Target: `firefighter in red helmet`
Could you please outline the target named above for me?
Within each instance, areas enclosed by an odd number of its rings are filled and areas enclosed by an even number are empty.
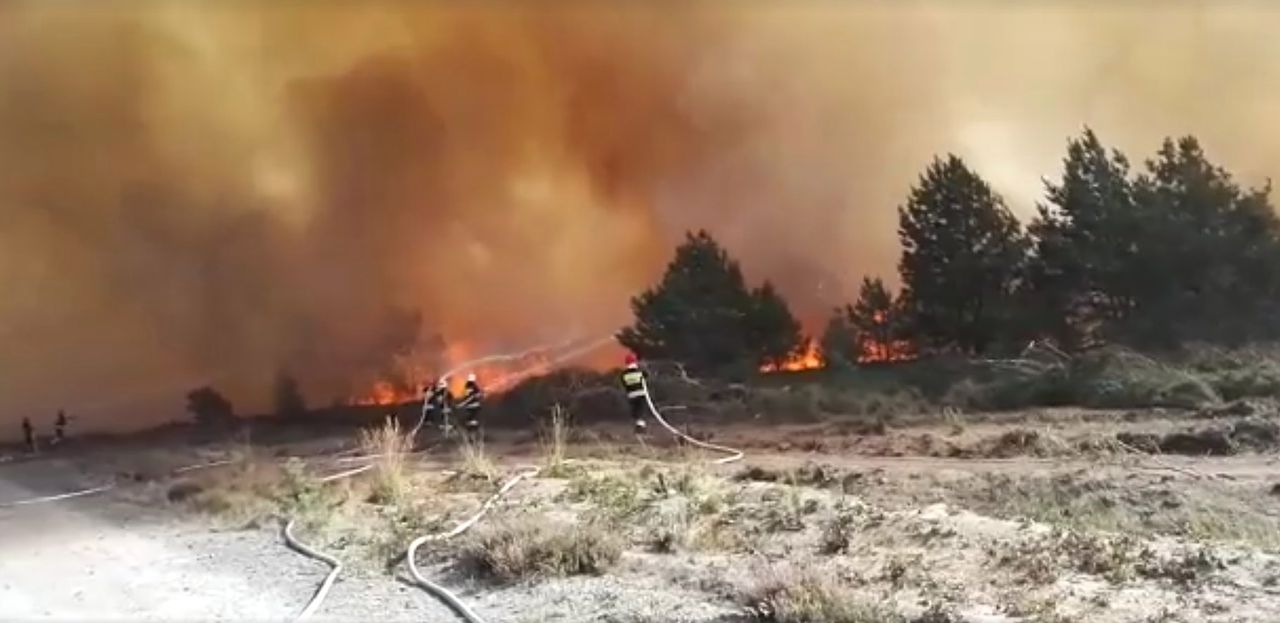
[[[625,359],[625,366],[620,374],[620,381],[626,394],[635,428],[636,434],[644,434],[647,429],[646,421],[644,415],[648,408],[647,375],[640,367],[634,354],[628,353]]]

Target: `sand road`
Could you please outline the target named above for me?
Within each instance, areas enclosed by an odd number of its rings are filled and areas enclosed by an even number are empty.
[[[327,569],[284,548],[273,530],[217,532],[165,518],[159,509],[150,509],[128,500],[127,490],[37,505],[0,508],[0,620],[160,620],[289,621],[307,601]],[[318,620],[359,620],[370,615],[417,619],[440,608],[430,599],[385,578],[375,583],[356,579],[338,583]],[[0,465],[0,504],[104,484],[102,477],[90,478],[63,460],[44,460]]]

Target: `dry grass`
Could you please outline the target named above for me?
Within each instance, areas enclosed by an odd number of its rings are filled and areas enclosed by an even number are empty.
[[[461,462],[461,470],[463,474],[472,478],[478,478],[491,483],[497,481],[500,475],[500,471],[495,463],[486,453],[483,440],[474,441],[465,435],[460,438],[458,449]]]
[[[458,562],[461,568],[481,578],[503,583],[547,577],[602,574],[620,560],[625,545],[615,528],[599,522],[591,522],[568,524],[543,517],[518,517],[481,527],[471,532],[460,547]]]
[[[772,569],[764,572],[760,578],[742,592],[741,599],[750,614],[755,620],[773,623],[900,623],[905,620],[893,610],[880,603],[869,600],[853,592],[851,588],[826,575],[813,570],[802,571]]]
[[[210,515],[231,528],[253,528],[272,517],[296,517],[303,526],[314,528],[328,524],[335,510],[351,499],[351,489],[344,484],[337,486],[323,484],[297,459],[291,459],[284,465],[246,453],[243,458],[224,469],[210,471],[195,479],[181,481],[169,489],[169,500],[183,503],[198,512]]]
[[[406,472],[406,458],[412,448],[412,441],[407,434],[401,432],[398,422],[394,419],[390,419],[383,425],[375,428],[359,431],[358,444],[363,454],[374,457],[373,482],[370,500],[376,503],[391,504],[398,503],[404,499],[410,488],[409,478]]]
[[[550,477],[563,477],[566,473],[567,447],[571,430],[569,424],[567,411],[558,403],[552,406],[550,417],[550,422],[542,438],[543,462],[544,466],[543,475]]]

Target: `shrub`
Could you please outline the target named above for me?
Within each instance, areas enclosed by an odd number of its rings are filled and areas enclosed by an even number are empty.
[[[591,522],[567,525],[544,518],[522,517],[475,529],[462,545],[458,562],[462,568],[479,577],[504,583],[540,577],[602,574],[620,560],[624,545],[616,530],[601,523]]]
[[[381,427],[360,431],[358,443],[363,453],[374,457],[374,481],[371,500],[380,503],[396,503],[403,499],[409,484],[405,472],[405,457],[412,448],[412,440],[405,434],[401,433],[398,422],[392,417]]]
[[[756,620],[771,623],[902,623],[902,617],[886,606],[861,599],[849,589],[827,576],[812,572],[798,573],[772,570],[745,590],[741,597],[750,615]]]

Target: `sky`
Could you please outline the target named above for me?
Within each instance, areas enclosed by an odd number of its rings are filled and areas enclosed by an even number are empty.
[[[0,427],[69,408],[87,428],[124,429],[181,418],[185,391],[212,383],[245,412],[268,408],[273,380],[283,370],[296,377],[313,405],[342,399],[403,370],[461,352],[481,354],[614,331],[629,320],[628,298],[658,279],[673,247],[688,229],[707,228],[740,260],[750,281],[772,280],[813,331],[831,307],[851,299],[863,275],[895,276],[897,207],[933,156],[956,152],[992,183],[1019,217],[1029,218],[1065,152],[1066,140],[1087,125],[1139,162],[1166,136],[1196,134],[1213,158],[1247,184],[1261,185],[1280,168],[1280,133],[1270,130],[1280,103],[1280,8],[1265,2],[929,2],[491,2],[172,2],[119,0],[108,3],[0,3],[0,289]]]

